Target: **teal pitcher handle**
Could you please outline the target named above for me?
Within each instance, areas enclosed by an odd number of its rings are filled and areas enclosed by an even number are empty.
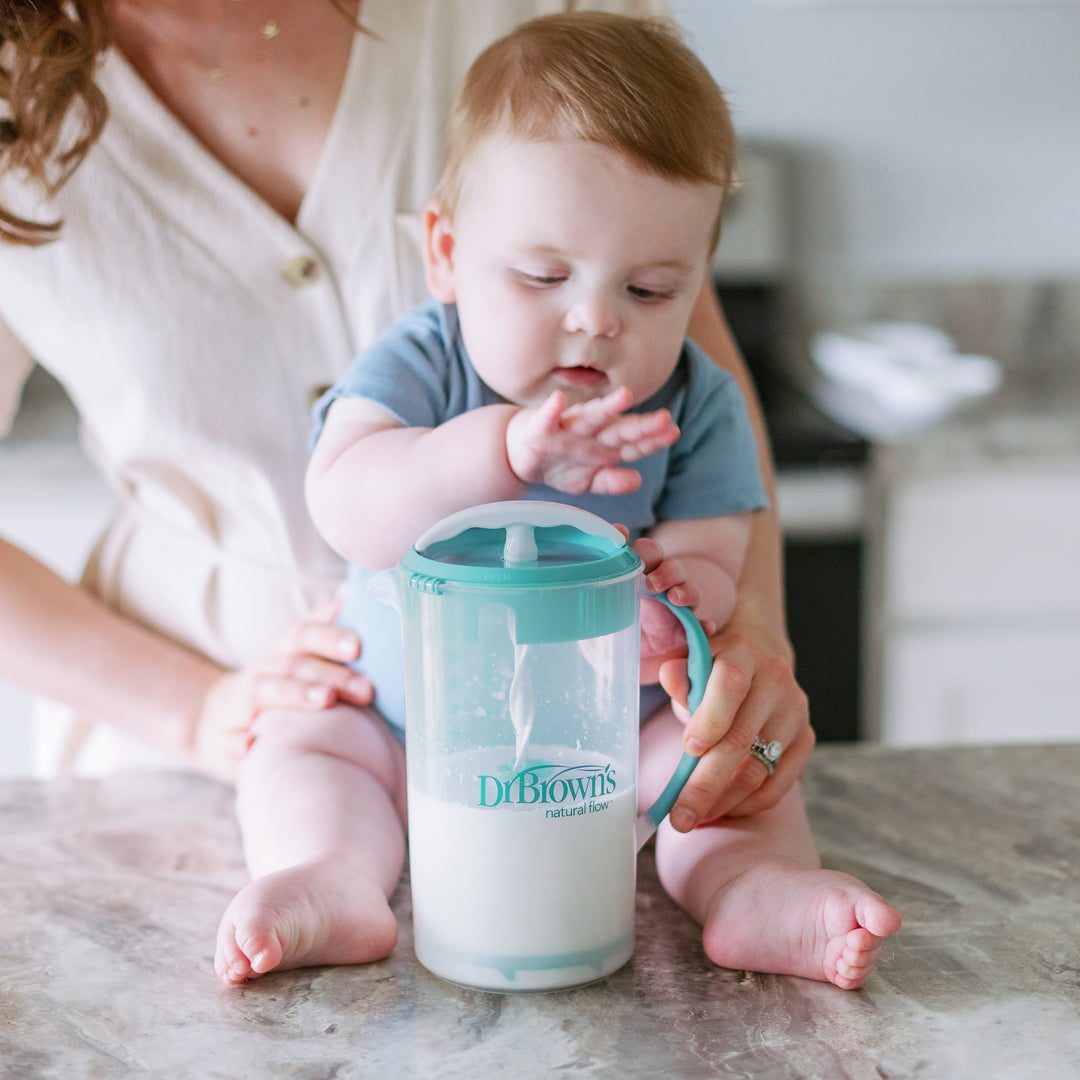
[[[688,697],[688,707],[691,714],[700,706],[712,666],[712,657],[709,641],[697,618],[689,608],[673,604],[665,594],[650,594],[652,599],[660,601],[674,613],[684,627],[689,645],[688,670],[691,685]],[[637,850],[642,847],[671,809],[700,759],[685,752],[664,790],[650,808],[638,817],[636,832]]]

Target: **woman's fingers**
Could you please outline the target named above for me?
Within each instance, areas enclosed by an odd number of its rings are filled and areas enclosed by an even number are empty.
[[[252,726],[260,712],[269,709],[316,711],[342,701],[362,707],[374,701],[374,689],[368,677],[347,666],[361,655],[360,639],[353,631],[333,624],[340,607],[340,598],[314,608],[307,618],[287,628],[267,652],[241,669],[223,672],[207,693],[197,722],[195,735],[197,760],[206,773],[228,780],[253,741]]]
[[[337,600],[314,609],[308,618],[289,627],[277,640],[270,651],[252,665],[248,671],[251,700],[256,712],[269,708],[322,709],[340,700],[359,705],[371,704],[375,691],[367,676],[347,666],[361,655],[362,647],[357,633],[332,623],[341,603]]]
[[[770,777],[762,764],[751,758],[758,773],[767,773],[759,783],[748,782],[746,796],[729,807],[727,797],[719,803],[714,816],[740,817],[749,816],[777,805],[782,797],[801,777],[816,742],[813,729],[808,725],[795,735],[790,743],[785,746],[774,773]],[[734,790],[729,794],[731,799],[737,798],[738,791]]]
[[[360,652],[359,640],[355,634],[335,628],[310,625],[305,628],[297,628],[296,647],[307,651],[271,653],[257,666],[252,679],[253,696],[258,707],[283,707],[322,708],[340,699],[361,705],[370,704],[375,693],[367,676],[348,667],[344,661],[356,658]]]
[[[737,721],[728,736],[702,756],[672,812],[672,824],[682,831],[725,816],[744,816],[777,804],[781,798],[800,778],[814,745],[814,733],[808,724],[800,725],[796,719],[785,721],[774,714],[769,717],[765,735],[752,735],[753,721],[747,724]],[[775,740],[781,742],[783,748],[773,773],[749,751],[755,737],[767,743]]]
[[[752,650],[742,642],[737,642],[732,648],[715,655],[701,705],[689,721],[684,738],[684,748],[689,753],[699,756],[715,745],[729,733],[737,714],[749,697],[756,674],[760,678],[757,660]]]
[[[342,666],[322,661],[312,657],[292,658],[286,671],[260,671],[251,673],[252,700],[257,709],[284,708],[320,709],[341,699],[360,706],[370,704],[374,696],[374,689],[367,676]]]
[[[348,663],[357,659],[361,652],[361,643],[358,635],[349,629],[319,620],[308,619],[293,625],[275,642],[271,650],[271,655],[284,656],[307,655],[323,658],[340,663]]]

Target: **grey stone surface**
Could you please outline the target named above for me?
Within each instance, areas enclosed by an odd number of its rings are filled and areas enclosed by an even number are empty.
[[[636,954],[630,964],[600,984],[556,994],[501,996],[456,988],[428,974],[412,957],[407,882],[393,900],[404,930],[390,959],[364,967],[323,968],[277,973],[237,990],[218,985],[210,963],[220,911],[245,878],[228,788],[181,774],[136,775],[103,780],[0,783],[0,1073],[3,1080],[108,1078],[131,1076],[218,1078],[526,1078],[751,1077],[766,1080],[1017,1080],[1080,1074],[1080,746],[928,750],[825,745],[807,770],[807,795],[825,864],[860,875],[900,907],[906,920],[865,989],[853,993],[798,978],[755,975],[716,968],[701,953],[698,928],[661,893],[650,851],[641,856]]]
[[[1073,373],[1045,379],[1010,374],[1000,390],[984,399],[977,399],[936,425],[896,443],[875,447],[875,457],[879,467],[890,466],[898,472],[933,474],[1018,465],[1076,469],[1080,462],[1080,367]]]

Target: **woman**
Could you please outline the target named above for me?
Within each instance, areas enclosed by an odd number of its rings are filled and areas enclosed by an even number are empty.
[[[0,15],[0,100],[7,103],[0,139],[0,399],[13,398],[34,357],[63,383],[81,413],[85,444],[120,496],[116,515],[98,542],[80,586],[68,584],[14,546],[0,541],[0,674],[70,706],[88,737],[68,741],[81,762],[117,755],[117,731],[212,775],[228,779],[248,744],[251,721],[261,708],[370,702],[373,688],[344,666],[361,644],[330,621],[342,567],[311,528],[301,499],[309,403],[386,324],[424,297],[417,215],[441,168],[443,115],[464,70],[484,45],[528,17],[577,5],[568,0],[367,0],[363,3],[269,0],[16,0]],[[698,767],[671,818],[676,828],[773,806],[800,774],[814,742],[783,624],[779,530],[772,512],[758,515],[735,615],[713,642],[717,660],[704,705],[721,740]],[[705,289],[695,311],[690,333],[748,392],[766,465],[767,445],[749,382],[710,289]],[[775,773],[747,752],[756,736],[785,746]],[[662,13],[662,0],[611,0],[586,5],[640,14]],[[703,795],[727,782],[719,800]]]

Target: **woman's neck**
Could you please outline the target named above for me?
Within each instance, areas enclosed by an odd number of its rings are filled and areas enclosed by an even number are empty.
[[[165,105],[217,157],[288,220],[294,221],[315,171],[335,111],[351,49],[354,27],[328,0],[116,0],[112,20],[113,42]]]

